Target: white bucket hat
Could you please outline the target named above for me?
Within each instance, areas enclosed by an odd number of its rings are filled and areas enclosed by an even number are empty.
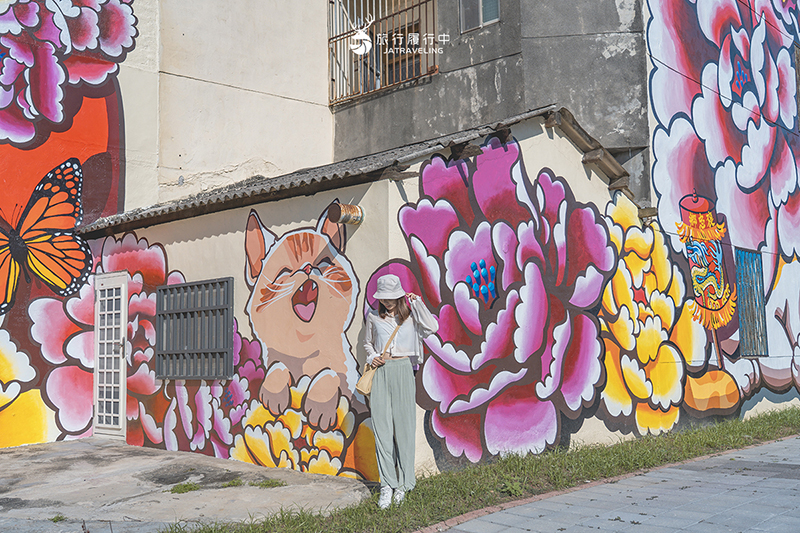
[[[377,289],[373,296],[376,299],[384,299],[391,300],[404,297],[406,293],[403,289],[401,282],[398,276],[390,274],[379,277],[377,283]]]

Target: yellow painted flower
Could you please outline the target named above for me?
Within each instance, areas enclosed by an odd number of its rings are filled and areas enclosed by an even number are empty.
[[[0,328],[0,447],[4,447],[53,441],[61,434],[56,424],[54,411],[45,404],[41,397],[40,391],[36,389],[26,390],[35,379],[37,374],[30,362],[27,354],[20,352],[7,331]]]
[[[677,266],[672,264],[664,234],[656,222],[649,226],[642,227],[635,204],[620,193],[606,211],[612,241],[618,252],[619,259],[616,272],[605,288],[599,315],[606,352],[605,363],[607,382],[601,396],[604,413],[612,419],[634,419],[639,434],[654,433],[670,430],[679,421],[679,405],[684,400],[685,358],[702,357],[706,338],[705,331],[691,319],[690,313],[679,313],[685,297],[684,281]],[[680,322],[681,335],[672,334]]]
[[[320,431],[309,426],[301,407],[311,379],[305,375],[297,385],[291,388],[291,405],[278,416],[273,415],[258,401],[252,401],[242,421],[244,433],[236,436],[230,458],[269,467],[285,467],[305,472],[347,476],[359,479],[377,480],[377,470],[374,457],[374,442],[368,421],[364,421],[356,428],[356,417],[345,397],[340,398],[335,426],[330,431]],[[356,448],[363,452],[354,456]],[[371,444],[371,449],[366,443],[367,439]]]

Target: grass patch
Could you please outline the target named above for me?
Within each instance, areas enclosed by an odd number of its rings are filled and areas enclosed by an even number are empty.
[[[267,478],[257,482],[252,482],[248,483],[252,486],[255,486],[264,489],[279,487],[286,486],[285,482],[279,480],[271,479]]]
[[[162,531],[169,533],[187,532],[200,533],[265,533],[269,532],[300,533],[318,532],[335,533],[365,532],[386,533],[409,532],[484,507],[582,484],[588,481],[611,477],[711,454],[744,447],[762,442],[800,433],[800,408],[792,408],[763,414],[746,420],[733,420],[707,425],[690,427],[659,436],[649,436],[608,446],[593,445],[549,451],[540,455],[512,455],[487,463],[443,473],[419,480],[414,491],[407,493],[404,504],[384,510],[377,509],[377,494],[356,506],[332,511],[328,516],[304,511],[285,510],[266,519],[227,524],[175,524]]]
[[[223,484],[222,486],[227,488],[228,487],[234,487],[241,486],[245,483],[240,479],[242,478],[236,478]]]
[[[66,520],[67,518],[62,514],[58,513],[53,517],[49,520],[55,523],[58,523]]]
[[[186,482],[175,485],[171,488],[170,492],[174,494],[180,494],[200,490],[200,485],[194,482]]]

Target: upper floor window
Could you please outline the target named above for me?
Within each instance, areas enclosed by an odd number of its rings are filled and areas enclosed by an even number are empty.
[[[329,0],[329,55],[331,84],[329,102],[334,104],[437,72],[438,58],[442,44],[449,40],[449,35],[437,34],[435,19],[436,0]]]
[[[499,0],[460,0],[461,30],[462,33],[481,27],[489,23],[499,21]]]

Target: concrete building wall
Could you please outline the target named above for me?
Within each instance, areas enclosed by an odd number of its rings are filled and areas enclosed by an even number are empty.
[[[138,0],[139,28],[146,45],[133,51],[120,76],[122,93],[131,99],[131,119],[127,122],[128,154],[128,209],[176,199],[258,175],[273,176],[332,161],[332,118],[328,106],[327,6],[323,5],[303,7],[278,1],[255,1],[228,3],[201,1],[188,5],[174,0]]]
[[[606,0],[598,2],[556,3],[522,0],[501,2],[500,21],[462,34],[459,29],[459,0],[443,0],[438,3],[437,32],[448,34],[450,39],[439,56],[439,73],[418,83],[377,93],[334,107],[335,134],[334,157],[338,160],[388,149],[482,124],[489,124],[528,110],[556,103],[571,109],[584,128],[619,158],[631,175],[631,189],[641,205],[649,205],[648,145],[646,57],[641,0]]]

